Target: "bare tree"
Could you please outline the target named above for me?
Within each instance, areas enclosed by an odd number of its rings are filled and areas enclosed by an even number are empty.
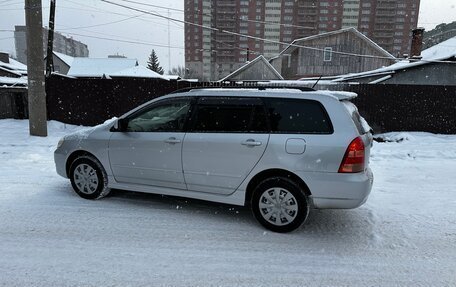
[[[168,72],[169,75],[177,75],[182,78],[186,78],[187,76],[187,70],[182,66],[176,66],[178,67],[174,67],[170,70]]]

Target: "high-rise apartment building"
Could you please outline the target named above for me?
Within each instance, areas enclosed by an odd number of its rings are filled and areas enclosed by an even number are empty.
[[[58,32],[54,32],[54,38],[53,49],[54,51],[74,57],[89,57],[89,51],[87,45],[83,43],[70,38],[64,36]],[[27,55],[26,32],[26,26],[15,26],[15,30],[14,34],[15,42],[16,56],[19,62],[27,64]],[[43,37],[43,55],[45,55],[47,47],[48,29],[44,28],[42,29]]]
[[[417,26],[419,6],[420,0],[262,0],[241,0],[237,1],[227,0],[185,0],[185,20],[190,23],[194,23],[201,26],[185,24],[185,55],[186,67],[193,76],[205,80],[217,80],[233,71],[260,53],[267,58],[277,55],[286,45],[296,39],[349,27],[354,27],[377,43],[383,48],[396,56],[409,53],[411,41],[411,30]]]

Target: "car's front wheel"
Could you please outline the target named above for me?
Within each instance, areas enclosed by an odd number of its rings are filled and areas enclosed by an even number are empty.
[[[76,193],[81,197],[87,199],[98,199],[103,197],[109,194],[110,190],[107,186],[107,176],[105,171],[101,164],[97,159],[89,155],[79,156],[76,160],[74,160],[70,167],[70,178],[72,186]]]
[[[305,194],[298,184],[286,177],[273,177],[260,182],[254,190],[251,202],[251,206],[255,217],[263,226],[272,231],[277,232],[289,232],[298,228],[307,218],[309,210],[309,205],[308,200]]]

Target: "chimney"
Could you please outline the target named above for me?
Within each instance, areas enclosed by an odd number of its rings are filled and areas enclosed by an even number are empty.
[[[412,41],[411,45],[410,58],[413,59],[417,60],[421,59],[421,52],[423,41],[424,28],[417,28],[412,30]]]
[[[0,52],[0,61],[5,63],[9,63],[9,54],[4,52]]]

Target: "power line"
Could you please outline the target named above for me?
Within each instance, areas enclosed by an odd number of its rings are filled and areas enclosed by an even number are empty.
[[[92,8],[92,9],[86,9],[69,7],[65,7],[59,6],[59,7],[68,9],[72,9],[85,11],[89,11],[99,13],[104,13],[117,15],[128,16],[135,16],[133,15],[129,15],[127,14],[110,11],[98,8],[98,7],[73,1],[71,0],[64,0],[66,1],[83,7],[87,7]],[[156,25],[165,26],[164,24],[160,23],[153,22],[139,17],[138,16],[137,20],[145,21],[146,22],[150,22],[156,24]],[[97,9],[95,10],[91,10],[93,9]],[[173,24],[175,24],[174,21]]]
[[[290,47],[294,47],[316,51],[325,52],[325,50],[320,48],[299,45],[292,43],[288,43],[262,38],[221,29],[215,27],[211,27],[190,22],[160,15],[149,11],[143,10],[136,8],[117,3],[107,0],[101,0],[101,1],[117,6],[132,10],[149,14],[158,17],[194,26],[218,32],[252,39],[265,42],[281,45],[287,45],[287,49]],[[357,57],[366,58],[385,59],[399,61],[405,60],[403,59],[394,57],[394,56],[389,57],[385,56],[377,56],[337,51],[332,50],[332,53],[342,55]],[[442,63],[449,63],[456,64],[456,62],[448,61],[421,60],[420,60],[424,62],[435,63],[437,62]],[[125,0],[119,0],[122,1],[127,1]]]
[[[65,34],[73,35],[90,38],[105,40],[110,41],[114,41],[128,43],[146,45],[150,46],[163,47],[169,47],[177,49],[184,49],[184,47],[176,46],[170,46],[162,44],[154,43],[139,41],[129,40],[117,39],[105,37],[93,36],[76,33],[65,32],[67,33]]]
[[[4,0],[6,1],[1,1],[0,4],[2,4],[6,3],[8,4],[2,5],[3,6],[13,5],[25,3],[23,1],[19,1],[15,3],[9,3],[6,2],[17,1],[15,0]]]
[[[136,8],[113,2],[106,0],[100,0],[113,5],[140,12],[147,13],[151,15],[190,25],[210,30],[217,32],[248,38],[260,41],[281,45],[286,45],[295,47],[300,48],[324,52],[324,49],[318,48],[287,43],[279,41],[262,38],[258,37],[220,29],[215,27],[211,27],[190,22],[160,15],[152,12],[143,10]],[[333,50],[332,53],[337,54],[350,56],[370,58],[375,58],[392,59],[399,60],[399,59],[392,57],[381,56],[365,55],[353,53],[343,52]]]
[[[288,27],[292,27],[304,29],[313,29],[316,27],[308,27],[297,25],[292,24],[288,24],[277,22],[263,21],[241,17],[236,19],[242,20],[248,22],[258,23],[266,25],[272,25]],[[179,9],[169,8],[163,7],[165,6],[154,5],[142,2],[130,0],[118,0],[120,1],[137,4],[145,6],[158,8],[165,9],[170,9],[174,11],[178,11],[184,13],[185,13],[185,10]],[[199,14],[207,16],[213,16],[210,14],[204,13],[200,10],[199,9],[195,11],[202,12]]]
[[[86,26],[82,26],[69,28],[59,29],[62,30],[71,30],[89,28],[103,26],[109,25],[126,21],[132,19],[137,18],[144,15],[144,13],[141,13],[143,14],[133,16],[119,20],[103,23]]]
[[[164,6],[155,5],[141,2],[129,0],[119,0],[122,1],[137,4],[146,6],[151,7],[157,8],[170,10],[172,11],[183,12],[181,13],[185,12],[184,10],[180,9],[164,7]]]

